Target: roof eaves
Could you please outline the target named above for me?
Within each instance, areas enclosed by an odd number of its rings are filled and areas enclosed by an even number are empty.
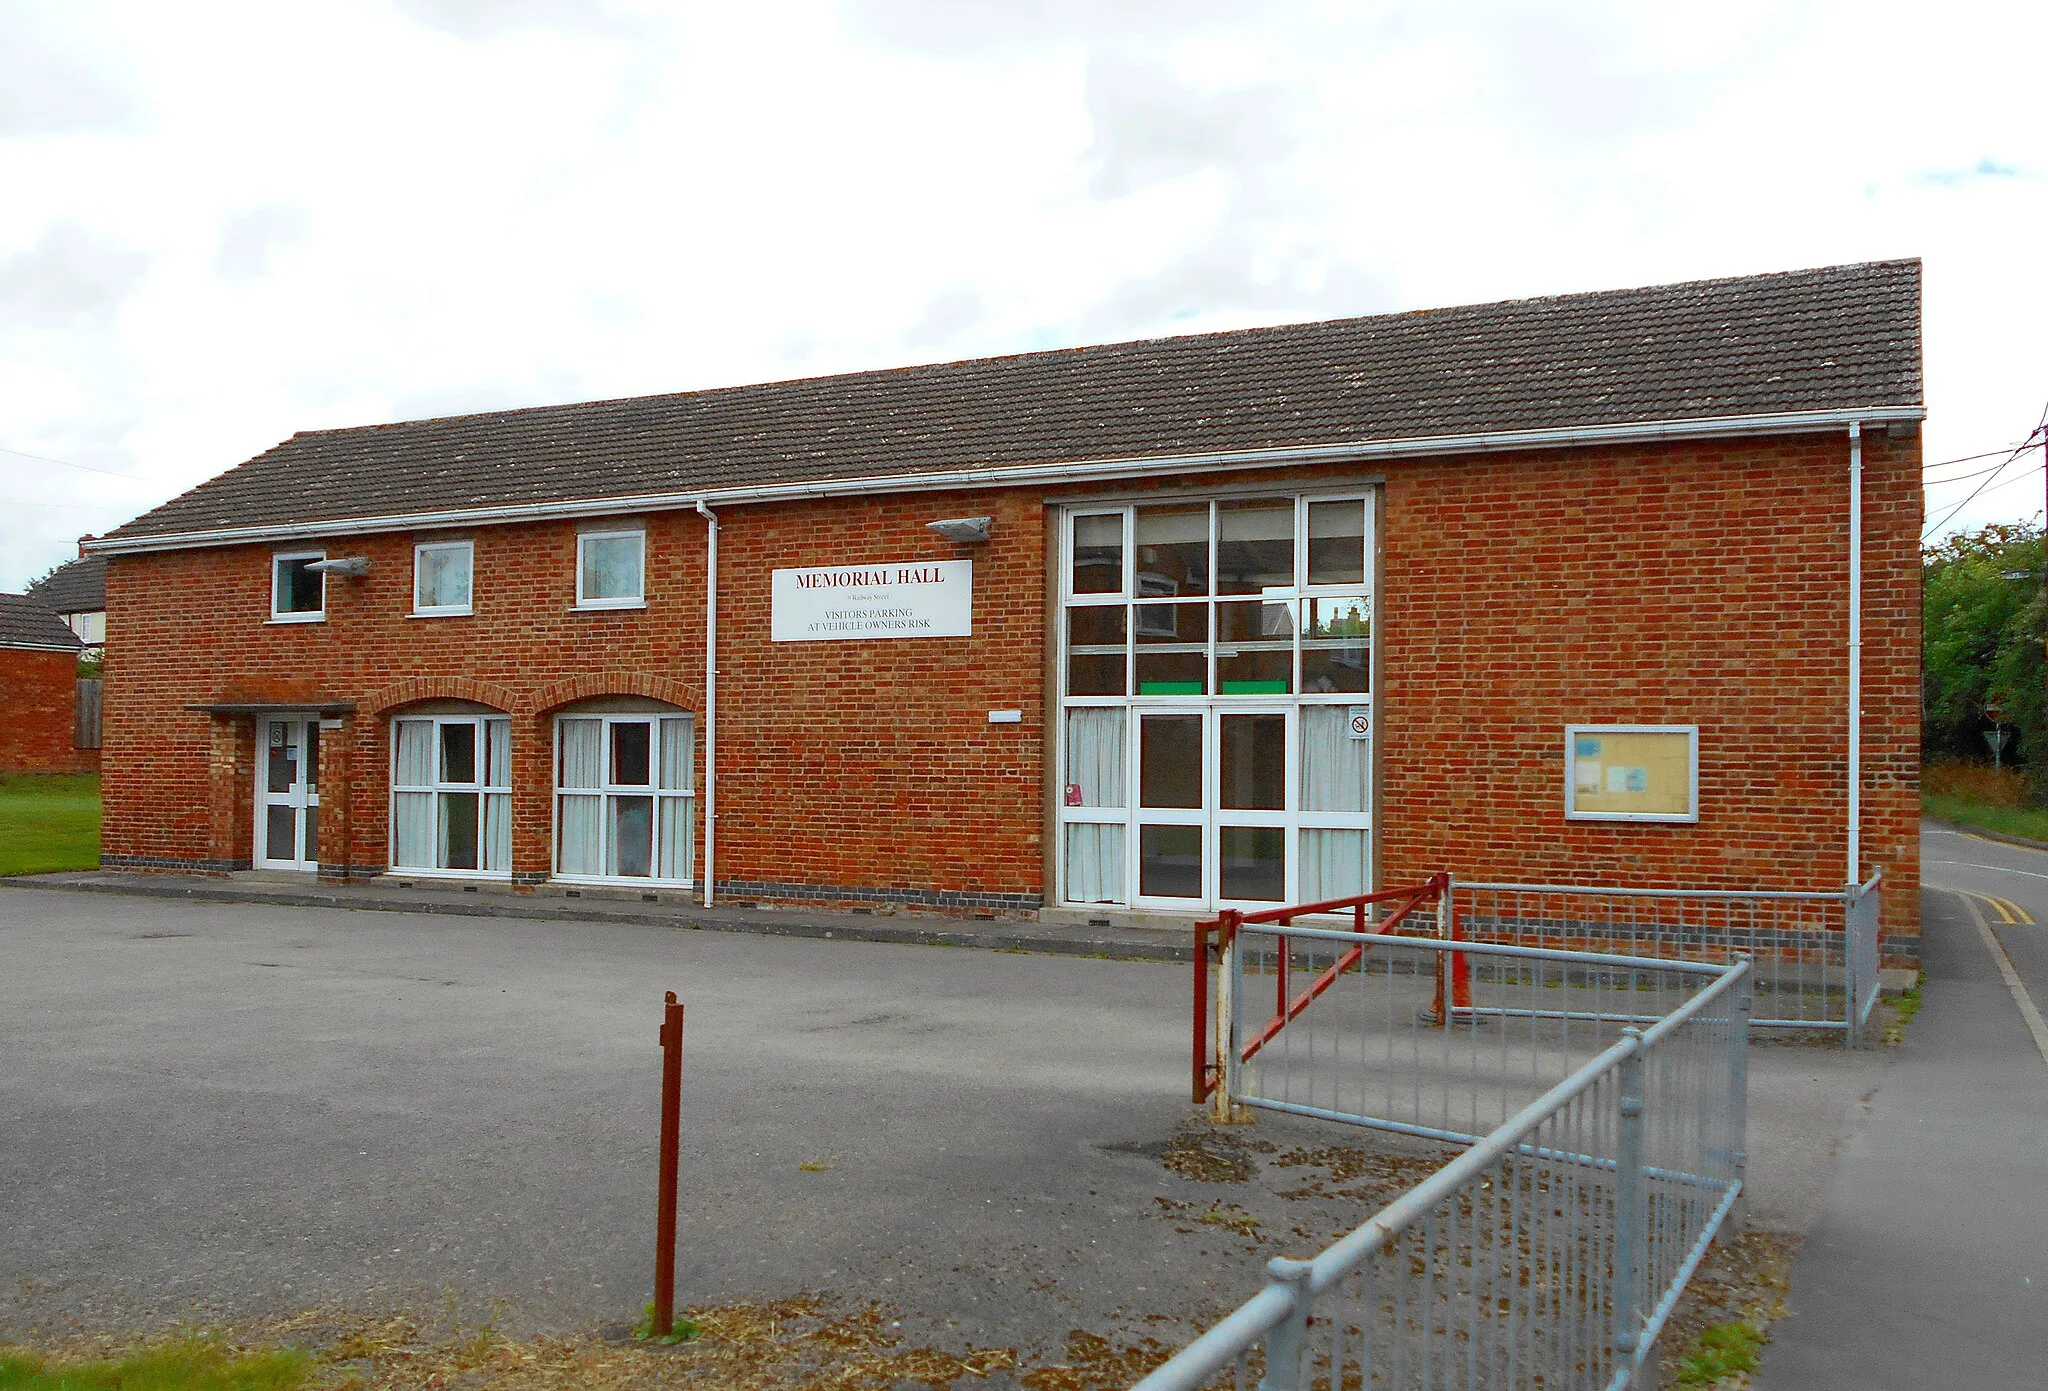
[[[491,525],[636,512],[692,509],[698,504],[733,506],[833,497],[1108,481],[1120,478],[1319,463],[1517,451],[1705,438],[1820,433],[1857,424],[1915,423],[1926,417],[1925,405],[1914,403],[1738,416],[1723,416],[1348,442],[1130,458],[1091,459],[902,474],[871,475],[732,488],[570,499],[509,506],[398,513],[132,536],[112,536],[85,543],[88,553],[114,555],[465,525]]]

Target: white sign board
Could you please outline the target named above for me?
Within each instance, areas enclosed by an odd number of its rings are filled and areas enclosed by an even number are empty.
[[[775,570],[772,574],[772,640],[778,642],[971,636],[972,561],[946,561],[877,562]]]

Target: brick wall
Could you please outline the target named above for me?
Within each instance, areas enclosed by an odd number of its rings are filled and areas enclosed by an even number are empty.
[[[77,657],[74,652],[53,652],[0,647],[0,773],[81,773],[98,767],[98,751],[75,748]]]
[[[1480,457],[1389,471],[1380,612],[1381,874],[1389,883],[1445,866],[1470,879],[1798,889],[1839,888],[1846,867],[1847,443],[1841,436],[1488,460]],[[1919,597],[1919,444],[1876,438],[1866,443],[1862,871],[1885,867],[1887,924],[1895,934],[1918,930]],[[1696,825],[1566,822],[1563,811],[1565,725],[1614,722],[1700,726],[1700,820]]]
[[[1378,720],[1382,882],[1446,865],[1468,876],[1817,889],[1839,885],[1843,866],[1846,625],[1846,441],[1806,438],[1391,463],[1384,470]],[[1029,908],[1045,888],[1047,560],[1046,493],[1016,489],[729,508],[722,513],[718,877],[734,893],[998,912]],[[327,553],[369,556],[368,577],[330,580],[328,623],[268,626],[269,546],[117,558],[109,574],[106,848],[135,862],[218,866],[247,861],[250,836],[248,723],[187,710],[209,701],[348,702],[357,708],[327,740],[322,860],[336,869],[384,865],[390,714],[422,699],[473,699],[513,714],[516,871],[530,882],[550,868],[552,712],[587,695],[650,694],[702,712],[704,522],[691,513],[650,515],[647,609],[572,613],[576,526],[566,523],[475,529],[475,616],[408,620],[412,534],[334,542]],[[1917,923],[1918,443],[1875,438],[1866,451],[1864,856],[1888,871],[1887,917],[1896,933]],[[962,557],[976,561],[972,638],[778,644],[769,641],[769,572],[781,566]],[[1699,723],[1703,818],[1694,827],[1564,822],[1562,732],[1567,722]],[[958,548],[924,528],[936,516],[994,515],[994,542]],[[1246,476],[1326,486],[1362,471],[1334,467]],[[1021,709],[1022,724],[989,725],[989,709]]]

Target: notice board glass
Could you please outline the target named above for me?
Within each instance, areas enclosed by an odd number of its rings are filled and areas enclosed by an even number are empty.
[[[1567,725],[1565,794],[1567,819],[1590,820],[1697,822],[1698,726]]]

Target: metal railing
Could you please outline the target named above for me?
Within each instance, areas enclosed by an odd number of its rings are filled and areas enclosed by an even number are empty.
[[[1856,1047],[1878,993],[1882,871],[1864,883],[1826,892],[1615,888],[1599,886],[1456,882],[1452,894],[1451,934],[1471,940],[1697,961],[1727,962],[1745,956],[1754,963],[1758,1027],[1842,1030],[1850,1047]]]
[[[1466,1152],[1310,1261],[1274,1260],[1265,1289],[1139,1384],[1139,1391],[1189,1391],[1234,1368],[1239,1387],[1258,1366],[1263,1388],[1628,1387],[1654,1356],[1656,1339],[1707,1244],[1735,1212],[1743,1190],[1750,962],[1713,965],[1565,950],[1245,923],[1228,935],[1220,994],[1224,1096],[1251,1105],[1471,1143]],[[1282,1029],[1247,1056],[1250,1012],[1235,1007],[1284,968],[1323,982],[1298,1011],[1280,990]],[[1446,962],[1469,961],[1462,989]]]

